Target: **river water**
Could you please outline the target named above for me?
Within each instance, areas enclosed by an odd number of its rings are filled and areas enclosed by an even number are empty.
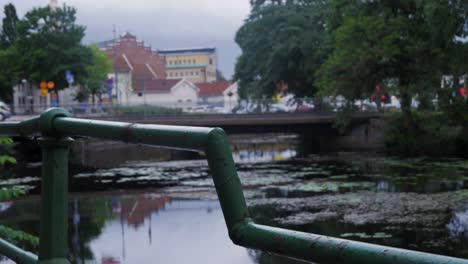
[[[453,158],[440,159],[420,158],[406,159],[386,156],[373,152],[312,153],[301,148],[301,139],[294,135],[271,135],[239,135],[231,138],[237,168],[252,215],[258,222],[303,231],[460,257],[468,258],[468,160]],[[229,239],[206,162],[202,160],[153,161],[151,156],[146,160],[134,161],[109,169],[75,170],[70,181],[69,220],[70,259],[74,263],[304,263],[236,246]],[[0,182],[1,186],[17,185],[30,191],[30,195],[22,198],[0,203],[0,224],[35,235],[39,234],[39,164],[31,164],[17,170]],[[34,242],[18,240],[19,244],[33,251],[38,249]]]

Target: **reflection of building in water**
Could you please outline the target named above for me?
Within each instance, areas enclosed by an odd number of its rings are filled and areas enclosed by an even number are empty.
[[[230,137],[230,143],[233,149],[233,157],[236,162],[265,162],[286,160],[297,156],[298,143],[299,141],[298,136],[294,134],[275,134],[264,134],[260,135],[250,134],[237,135],[234,137]]]
[[[171,201],[171,198],[166,196],[144,195],[139,195],[130,199],[123,198],[121,201],[121,212],[122,216],[127,223],[137,228],[141,226],[144,222],[146,217],[150,216],[153,212],[157,212],[160,210],[165,208],[165,205]]]
[[[255,143],[247,145],[234,145],[233,153],[233,157],[236,162],[264,162],[286,160],[297,156],[296,145],[289,142],[272,143],[270,142],[264,142],[262,143]]]
[[[101,264],[120,264],[121,262],[113,257],[104,256],[101,260]]]

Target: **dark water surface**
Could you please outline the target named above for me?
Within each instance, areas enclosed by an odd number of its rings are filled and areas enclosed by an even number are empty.
[[[352,152],[309,154],[301,150],[300,138],[293,135],[262,135],[258,136],[237,136],[231,140],[238,170],[253,217],[259,222],[303,231],[448,255],[468,258],[468,160],[447,158],[438,160],[427,158],[402,159],[371,152]],[[70,186],[71,191],[69,213],[70,258],[73,263],[290,263],[303,263],[232,245],[229,239],[206,162],[201,160],[153,162],[149,156],[147,161],[132,162],[113,168],[73,173]],[[0,186],[20,185],[34,195],[22,199],[0,203],[0,224],[39,235],[39,200],[38,196],[40,181],[37,163],[13,172],[10,177],[0,182]]]

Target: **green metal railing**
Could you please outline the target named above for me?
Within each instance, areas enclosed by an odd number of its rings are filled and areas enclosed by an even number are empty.
[[[40,241],[39,246],[39,256],[24,251],[0,239],[0,253],[19,263],[28,263],[59,264],[68,263],[67,228],[67,178],[68,148],[72,140],[69,136],[78,135],[135,143],[142,143],[167,148],[203,151],[206,155],[231,240],[238,245],[318,263],[395,264],[411,263],[418,264],[468,264],[468,260],[347,240],[255,224],[250,217],[227,139],[223,130],[219,128],[208,128],[156,125],[146,125],[71,118],[65,110],[57,108],[46,110],[40,117],[17,123],[0,123],[0,136],[27,136],[37,134],[41,135],[39,141],[43,152]]]

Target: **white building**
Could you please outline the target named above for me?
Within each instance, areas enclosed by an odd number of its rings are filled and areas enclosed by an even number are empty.
[[[223,91],[223,97],[224,111],[227,113],[231,113],[234,108],[238,105],[239,98],[238,91],[238,86],[237,82],[231,84],[230,85],[227,89]]]
[[[151,79],[149,80],[142,80],[132,81],[134,87],[132,88],[121,86],[118,83],[119,91],[118,90],[119,95],[123,95],[119,101],[123,105],[129,106],[134,105],[156,105],[180,108],[197,105],[199,89],[191,82],[185,79],[180,80],[158,79]]]

